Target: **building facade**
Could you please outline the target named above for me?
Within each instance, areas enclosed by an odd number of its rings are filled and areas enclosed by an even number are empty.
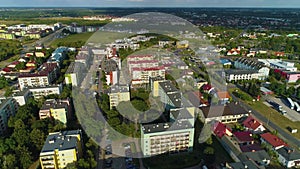
[[[39,115],[40,119],[49,118],[53,118],[63,123],[63,124],[67,124],[67,120],[70,119],[70,118],[72,114],[71,110],[70,99],[49,99],[45,101],[42,107],[39,112]]]
[[[129,86],[127,85],[115,85],[110,88],[110,91],[108,95],[109,95],[110,109],[114,108],[112,107],[117,107],[120,102],[125,101],[130,101],[130,95]]]
[[[144,156],[151,156],[166,153],[172,153],[170,154],[182,152],[192,151],[194,136],[194,127],[187,121],[182,122],[168,123],[162,123],[145,125],[141,125],[141,146]]]
[[[1,100],[0,107],[0,135],[4,134],[8,127],[8,123],[9,117],[14,116],[16,113],[18,108],[18,104],[15,99],[11,98],[9,98],[5,100]]]
[[[263,80],[267,78],[269,75],[270,68],[269,68],[263,63],[256,60],[246,58],[240,57],[242,58],[238,58],[234,63],[234,67],[237,69],[248,70],[254,70],[258,71],[258,78],[259,80]]]
[[[23,90],[26,88],[31,87],[38,87],[47,86],[51,84],[57,79],[59,72],[59,68],[57,64],[55,63],[45,63],[38,69],[40,69],[38,73],[28,74],[30,73],[25,74],[21,74],[18,79],[20,89]]]
[[[65,168],[68,164],[78,161],[82,156],[82,135],[80,130],[73,130],[71,131],[64,131],[60,132],[52,133],[49,134],[40,153],[40,154],[39,158],[42,169],[50,169],[48,168],[57,169],[61,169]]]

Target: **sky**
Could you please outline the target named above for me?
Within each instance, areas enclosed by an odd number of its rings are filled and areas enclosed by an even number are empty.
[[[280,8],[300,8],[300,0],[0,0],[0,7],[259,7]]]

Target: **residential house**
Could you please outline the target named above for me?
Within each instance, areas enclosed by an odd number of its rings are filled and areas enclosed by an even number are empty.
[[[221,138],[225,135],[230,136],[232,136],[232,129],[221,122],[217,122],[213,124],[212,130],[215,135],[220,138]]]
[[[246,120],[243,123],[243,124],[246,129],[247,130],[248,130],[256,134],[257,133],[261,133],[265,131],[266,129],[261,122],[260,122],[256,119],[250,115],[251,116],[248,116]]]
[[[239,132],[234,132],[233,134],[235,138],[239,145],[247,145],[254,144],[254,138],[252,137],[252,133],[248,131],[237,131]]]
[[[25,90],[17,92],[17,93],[12,94],[12,98],[15,99],[19,106],[21,106],[25,105],[28,100],[32,95],[32,93],[28,90],[30,89],[25,89]]]
[[[219,91],[217,92],[217,96],[219,100],[219,101],[221,104],[225,104],[230,102],[230,97],[231,99],[229,92],[225,91]]]
[[[262,167],[264,167],[270,164],[271,159],[267,152],[264,150],[258,150],[260,151],[246,152],[242,153],[239,157],[242,161],[246,161],[250,160],[254,162],[255,162],[255,164],[261,168]]]
[[[264,133],[260,135],[261,137],[261,142],[267,144],[267,146],[269,146],[275,150],[277,150],[283,147],[288,146],[287,143],[286,144],[283,140],[276,136],[270,133]]]
[[[233,56],[240,55],[240,50],[236,48],[234,48],[232,49],[227,52],[227,56]]]
[[[57,79],[59,72],[59,68],[57,64],[55,63],[45,63],[38,69],[40,70],[36,73],[26,73],[19,75],[19,76],[18,80],[20,89],[23,90],[26,88],[31,87],[40,87],[47,86],[51,84]]]
[[[54,94],[59,95],[61,94],[62,90],[62,84],[57,84],[59,85],[52,85],[41,87],[32,87],[28,88],[34,98],[36,99],[46,96]]]
[[[300,166],[300,155],[299,151],[296,150],[286,146],[285,146],[276,150],[276,152],[278,155],[278,159],[281,164],[287,168],[289,168],[296,167],[296,168]]]
[[[151,90],[154,97],[158,97],[159,95],[159,82],[161,82],[165,81],[165,77],[158,76],[156,77],[150,77],[149,80],[149,85]]]

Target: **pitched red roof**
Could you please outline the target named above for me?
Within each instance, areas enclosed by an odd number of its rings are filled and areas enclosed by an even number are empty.
[[[282,146],[288,146],[287,143],[286,143],[278,137],[270,133],[265,133],[260,135],[262,139],[263,139],[268,143],[274,147],[274,148]]]
[[[226,130],[232,131],[232,129],[228,127],[224,124],[220,122],[218,122],[214,124],[213,127],[213,131],[217,137],[221,138],[226,134]]]
[[[243,131],[241,132],[237,132],[233,133],[234,135],[238,140],[238,141],[243,142],[250,142],[255,140],[252,138],[252,133],[249,131]]]
[[[202,86],[203,90],[207,90],[207,91],[211,89],[213,87],[209,84],[206,84]]]
[[[261,123],[250,115],[251,116],[247,116],[249,117],[243,122],[243,125],[247,128],[254,130],[255,130],[261,125],[263,125]]]

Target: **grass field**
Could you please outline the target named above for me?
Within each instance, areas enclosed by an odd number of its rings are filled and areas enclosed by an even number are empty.
[[[50,46],[54,48],[59,47],[57,46],[61,46],[58,44],[70,44],[74,43],[74,44],[80,41],[84,43],[93,35],[93,32],[89,32],[87,33],[83,33],[70,35],[64,38],[59,39],[55,39],[51,44]]]
[[[298,129],[299,132],[300,130],[300,122],[293,122],[289,120],[289,119],[282,115],[278,112],[272,108],[271,108],[267,106],[263,103],[260,101],[251,105],[251,107],[259,112],[264,116],[267,118],[270,118],[270,122],[271,121],[282,128],[283,129],[289,133],[290,133],[287,128],[290,127],[294,129]],[[299,139],[300,139],[300,132],[293,134],[292,135],[294,136]]]
[[[10,63],[19,59],[19,55],[15,55],[15,56],[9,58],[9,59],[1,61],[0,64],[0,68],[4,68],[6,66]]]
[[[300,122],[293,122],[284,116],[274,109],[265,105],[262,101],[254,102],[248,101],[244,101],[248,104],[255,110],[265,117],[271,119],[269,120],[289,133],[290,133],[287,128],[290,127],[296,129],[298,129],[299,132],[292,135],[295,137],[299,139],[300,139]],[[238,91],[244,94],[249,95],[239,89],[238,90]],[[232,94],[232,92],[237,89],[229,89],[229,90]]]

